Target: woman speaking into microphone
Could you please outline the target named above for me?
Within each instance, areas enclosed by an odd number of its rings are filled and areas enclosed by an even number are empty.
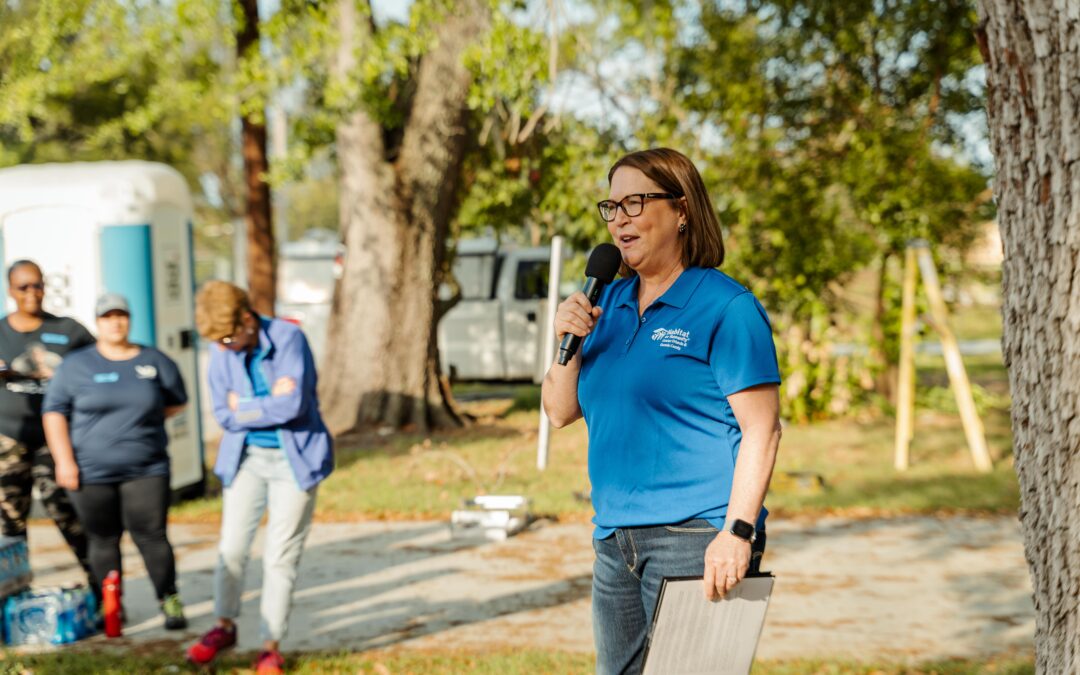
[[[608,173],[609,197],[597,206],[621,255],[623,278],[604,289],[594,307],[582,293],[576,293],[558,306],[554,327],[559,340],[570,334],[583,338],[577,354],[565,365],[552,364],[543,383],[543,404],[552,424],[560,428],[584,417],[588,430],[595,555],[592,601],[598,673],[636,673],[641,671],[644,645],[663,577],[703,576],[705,597],[721,598],[759,565],[765,542],[763,504],[780,440],[777,360],[767,313],[747,289],[718,269],[725,255],[720,227],[700,174],[688,158],[675,150],[660,148],[631,153],[618,160]]]

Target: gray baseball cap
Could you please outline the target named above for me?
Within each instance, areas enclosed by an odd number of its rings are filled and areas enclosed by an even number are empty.
[[[100,317],[111,311],[121,311],[130,315],[130,310],[129,305],[125,297],[116,293],[105,293],[97,299],[95,307],[95,316]]]

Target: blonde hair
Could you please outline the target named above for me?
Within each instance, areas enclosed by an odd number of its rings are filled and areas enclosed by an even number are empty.
[[[237,331],[243,319],[245,312],[251,313],[250,301],[246,292],[233,284],[223,281],[213,280],[205,283],[196,296],[195,309],[195,319],[196,327],[200,335],[207,340],[216,341],[232,335]]]
[[[690,159],[678,151],[668,148],[654,148],[629,153],[618,160],[610,169],[608,175],[609,186],[617,169],[624,166],[638,169],[664,191],[685,198],[685,206],[677,206],[685,209],[686,229],[682,234],[682,262],[685,267],[716,268],[723,263],[725,252],[720,225],[702,177]],[[634,272],[624,265],[621,273],[625,276]]]

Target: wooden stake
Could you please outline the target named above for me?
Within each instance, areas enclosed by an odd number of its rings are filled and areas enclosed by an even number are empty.
[[[914,247],[910,246],[906,249],[902,293],[902,321],[896,408],[897,412],[894,467],[899,471],[906,471],[909,466],[909,450],[914,428],[914,404],[915,372],[914,335],[916,327],[916,315],[915,300],[917,277],[916,254]]]
[[[940,337],[947,369],[956,400],[968,445],[976,468],[981,472],[988,472],[992,470],[992,462],[987,447],[983,426],[975,406],[970,385],[962,359],[957,341],[948,325],[948,311],[943,298],[936,270],[929,247],[926,243],[922,242],[917,248],[919,270],[921,274],[933,317]]]

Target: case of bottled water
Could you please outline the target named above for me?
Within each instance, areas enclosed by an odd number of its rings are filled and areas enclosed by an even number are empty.
[[[84,586],[36,589],[8,597],[4,604],[4,640],[10,645],[51,644],[58,645],[78,641],[97,632],[96,619],[96,601],[92,593]]]

